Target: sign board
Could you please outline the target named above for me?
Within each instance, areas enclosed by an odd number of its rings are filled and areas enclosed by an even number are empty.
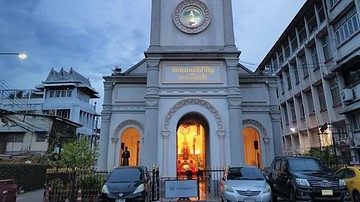
[[[181,198],[198,197],[198,187],[197,180],[165,180],[165,198]]]
[[[224,77],[225,71],[224,64],[220,62],[202,62],[186,63],[164,62],[161,69],[162,74],[161,79],[162,79],[162,83],[167,84],[173,83],[180,84],[191,83],[216,84],[220,84],[224,83]]]

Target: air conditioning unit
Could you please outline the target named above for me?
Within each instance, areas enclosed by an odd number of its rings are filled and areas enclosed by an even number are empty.
[[[346,88],[342,90],[340,96],[341,94],[341,100],[344,102],[350,101],[354,98],[352,89],[351,89]]]
[[[356,85],[353,89],[354,93],[354,97],[357,99],[360,99],[360,84]]]

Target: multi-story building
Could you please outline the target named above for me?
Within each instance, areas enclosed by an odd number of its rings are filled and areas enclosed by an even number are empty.
[[[280,107],[282,115],[282,141],[285,154],[301,154],[314,147],[333,146],[337,156],[342,156],[346,162],[359,160],[360,140],[360,31],[359,15],[360,11],[360,0],[308,0],[296,15],[263,60],[256,71],[263,71],[278,76],[278,94]]]
[[[99,115],[96,112],[96,102],[92,102],[91,100],[99,98],[98,92],[91,86],[89,79],[78,73],[71,68],[67,73],[62,67],[59,72],[52,69],[45,80],[34,89],[30,90],[7,89],[2,85],[0,96],[0,109],[23,114],[42,114],[59,117],[63,119],[68,120],[81,126],[77,128],[76,133],[78,136],[83,135],[87,135],[91,140],[96,141],[93,137],[97,133],[95,129]],[[46,142],[43,139],[38,137],[36,132],[29,131],[19,123],[16,131],[12,128],[3,128],[0,133],[7,133],[7,144],[5,153],[17,153],[25,150],[38,141]],[[8,145],[13,145],[14,143],[21,144],[15,148]],[[31,138],[27,138],[27,136],[31,137],[35,135],[36,137]],[[33,142],[25,142],[30,139]],[[31,145],[25,147],[21,145]]]

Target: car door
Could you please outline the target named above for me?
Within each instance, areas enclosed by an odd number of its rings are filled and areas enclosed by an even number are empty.
[[[282,159],[280,158],[278,159],[276,159],[273,166],[271,176],[272,182],[271,180],[272,185],[272,189],[273,187],[275,193],[281,193],[281,191],[280,182],[278,181],[282,180],[278,177],[280,177],[280,170]]]
[[[279,191],[281,194],[282,195],[286,195],[287,197],[287,184],[289,175],[288,174],[288,163],[286,159],[283,159],[281,160],[280,169],[278,173],[278,177],[277,182]]]
[[[351,168],[345,167],[347,168],[342,168],[335,172],[336,176],[340,178],[340,179],[344,179],[346,183],[346,185],[350,194],[352,195],[353,191],[357,185],[356,182],[356,176],[355,171]]]

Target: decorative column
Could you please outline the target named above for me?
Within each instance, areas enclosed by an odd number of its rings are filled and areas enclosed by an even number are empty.
[[[262,166],[264,167],[266,167],[270,166],[270,165],[272,159],[270,156],[269,146],[270,138],[268,136],[264,136],[266,137],[263,137],[263,139],[265,150],[266,159],[265,160],[266,166]],[[271,160],[269,159],[271,158]]]
[[[112,161],[113,163],[112,168],[117,167],[118,165],[118,163],[116,163],[116,160],[120,160],[121,156],[120,158],[120,152],[117,151],[117,145],[119,138],[116,137],[112,137],[111,140],[112,144],[111,147],[113,150],[114,154],[111,156],[113,157],[109,156],[109,158],[113,158]],[[108,161],[111,162],[111,160]]]
[[[101,128],[100,137],[101,137],[99,145],[100,149],[98,162],[97,164],[97,168],[100,169],[111,169],[108,165],[109,148],[110,138],[110,123],[112,95],[113,85],[113,81],[104,81],[104,98],[103,109],[101,115]]]
[[[243,138],[242,131],[243,130],[242,125],[242,120],[241,103],[242,97],[240,92],[239,81],[238,62],[238,58],[232,58],[230,59],[226,59],[226,64],[228,87],[228,94],[227,98],[228,100],[229,122],[230,159],[230,164],[239,165],[245,165]]]
[[[147,82],[145,100],[145,126],[144,139],[142,143],[141,148],[140,161],[142,165],[145,165],[151,168],[154,165],[158,164],[157,146],[158,148],[158,138],[160,135],[158,129],[159,124],[158,123],[159,93],[158,95],[159,85],[158,87],[159,81],[159,59],[148,59],[147,66]]]
[[[269,86],[270,107],[270,112],[272,127],[272,137],[274,150],[274,155],[276,156],[283,155],[283,146],[281,134],[282,134],[281,128],[280,126],[281,112],[279,111],[277,98],[276,95],[276,91],[277,85],[276,81],[272,81],[274,82],[269,82],[268,86]]]
[[[223,0],[223,12],[227,14],[228,15],[223,15],[224,17],[223,21],[224,29],[225,47],[228,48],[232,48],[232,49],[236,48],[235,45],[235,40],[234,33],[233,22],[232,7],[231,0]]]
[[[168,168],[169,162],[169,154],[168,156],[169,150],[169,135],[170,131],[166,130],[167,131],[162,131],[163,141],[163,160],[162,164],[163,166],[162,170],[163,172],[163,176],[168,176],[169,174]]]
[[[159,49],[160,45],[160,31],[161,13],[161,0],[152,0],[152,7],[151,18],[150,43],[149,50],[158,49]]]
[[[219,154],[220,162],[220,166],[224,167],[226,166],[225,163],[225,145],[224,140],[226,131],[224,130],[218,130],[217,133],[218,133],[219,147]]]

